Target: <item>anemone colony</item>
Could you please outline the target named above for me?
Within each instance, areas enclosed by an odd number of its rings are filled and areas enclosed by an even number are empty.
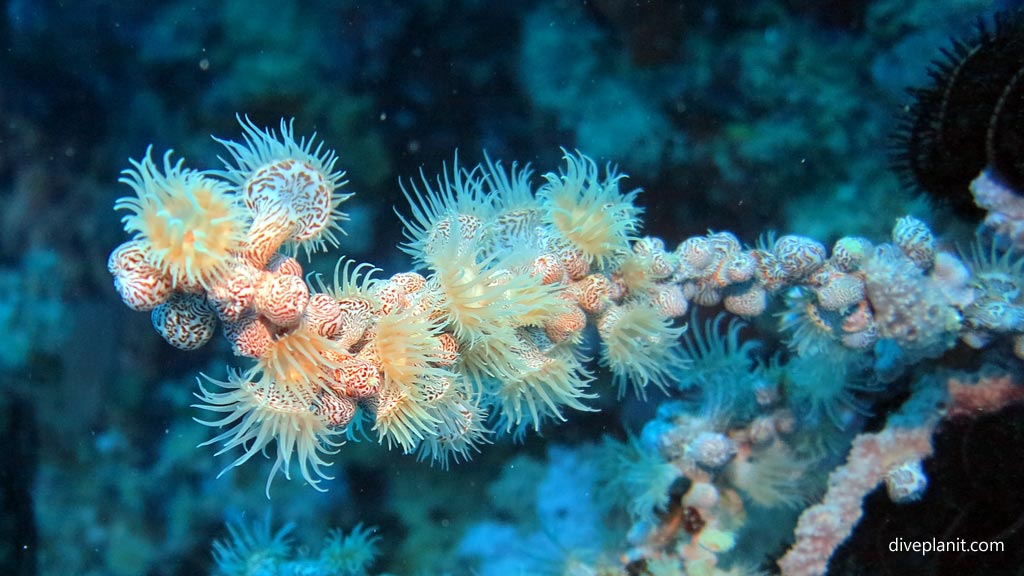
[[[1013,316],[1024,282],[1024,260],[980,249],[966,259],[940,249],[925,223],[908,215],[895,223],[890,241],[876,244],[859,236],[839,238],[830,250],[810,237],[767,235],[751,248],[726,231],[688,238],[669,252],[661,239],[642,236],[638,191],[621,191],[625,176],[578,153],[565,152],[562,170],[546,174],[535,190],[530,168],[490,161],[467,169],[456,160],[433,181],[424,176],[403,186],[409,203],[403,247],[419,268],[383,279],[372,265],[340,258],[331,279],[305,274],[294,254],[339,246],[346,182],[333,153],[313,138],[296,141],[291,124],[282,120],[279,132],[243,120],[243,143],[219,140],[231,153],[222,171],[193,171],[165,156],[162,171],[147,154],[123,175],[135,195],[116,202],[130,239],[114,250],[107,264],[122,299],[134,310],[150,311],[154,327],[170,345],[189,351],[209,342],[219,322],[236,355],[249,359],[247,367],[229,368],[225,381],[202,375],[196,407],[214,414],[204,423],[221,431],[206,443],[239,453],[225,471],[277,446],[266,489],[279,470],[289,477],[294,455],[303,479],[319,491],[331,456],[348,439],[374,434],[379,442],[445,465],[470,458],[495,432],[520,436],[574,410],[591,410],[594,353],[622,394],[645,396],[650,387],[696,390],[697,406],[665,402],[636,445],[613,459],[630,468],[618,486],[638,527],[628,559],[659,559],[682,527],[695,536],[679,552],[688,569],[709,570],[731,549],[745,514],[739,495],[758,505],[798,507],[809,501],[806,472],[825,462],[828,442],[849,442],[871,397],[921,359],[936,358],[961,341],[976,349],[1005,338],[1024,359],[1024,315]],[[773,299],[782,303],[780,322],[790,350],[785,360],[754,358],[755,343],[740,342],[733,322],[720,337],[718,320],[688,335],[679,320],[691,306],[719,306],[744,319],[766,314]],[[917,499],[928,484],[918,472],[927,450],[915,446],[874,467],[870,482],[855,483],[843,497],[859,504],[836,528],[832,543],[840,543],[859,516],[860,493],[884,478],[898,501]],[[818,574],[832,549],[801,548],[799,540],[785,565],[789,574]],[[937,403],[922,402],[924,416],[915,438],[930,438]],[[668,491],[680,476],[690,480],[688,492],[668,503]],[[806,532],[819,534],[821,514],[811,515]],[[882,433],[864,444],[894,442]],[[600,340],[592,349],[584,332]]]
[[[113,251],[108,264],[122,299],[135,310],[151,311],[154,326],[169,344],[190,351],[208,342],[219,320],[237,355],[254,360],[247,368],[229,370],[226,381],[203,376],[198,407],[218,415],[205,423],[225,430],[209,442],[242,451],[232,465],[241,464],[276,441],[277,457],[269,478],[282,469],[287,477],[294,453],[304,479],[316,488],[325,477],[326,455],[368,426],[381,442],[441,463],[468,458],[495,428],[519,434],[549,419],[563,420],[566,409],[586,410],[592,374],[581,343],[586,323],[596,322],[603,337],[602,360],[625,388],[628,380],[639,393],[650,383],[663,388],[682,363],[672,319],[686,310],[680,286],[664,282],[675,272],[660,244],[638,242],[640,210],[632,203],[637,193],[620,193],[621,174],[604,174],[586,156],[567,154],[564,172],[548,175],[540,191],[531,190],[529,169],[505,169],[498,162],[467,170],[456,164],[434,183],[425,178],[407,188],[412,213],[404,219],[408,241],[403,247],[423,270],[376,279],[377,268],[340,259],[331,284],[316,276],[308,284],[294,255],[300,246],[308,252],[339,244],[333,231],[341,231],[344,173],[335,171],[336,156],[311,139],[296,141],[289,123],[281,122],[280,133],[260,129],[245,119],[243,143],[219,140],[231,154],[223,171],[197,172],[172,163],[168,152],[161,172],[147,156],[124,173],[136,196],[119,200],[115,208],[131,211],[122,221],[133,238]],[[633,267],[631,288],[611,273],[625,261]]]

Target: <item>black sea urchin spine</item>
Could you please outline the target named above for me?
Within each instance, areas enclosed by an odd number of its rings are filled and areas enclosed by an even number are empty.
[[[997,14],[991,26],[980,19],[972,38],[953,41],[951,48],[942,50],[943,57],[935,61],[929,71],[932,81],[930,86],[909,91],[915,100],[894,135],[894,165],[905,182],[949,203],[956,210],[966,215],[979,216],[968,192],[969,183],[986,167],[992,167],[1011,185],[1024,185],[1024,132],[1024,79],[1020,73],[1024,68],[1024,11]]]

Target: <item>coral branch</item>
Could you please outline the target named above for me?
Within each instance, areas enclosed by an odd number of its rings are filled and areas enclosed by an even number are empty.
[[[920,467],[920,462],[932,454],[931,436],[943,418],[970,418],[997,411],[1010,404],[1024,401],[1024,388],[1007,374],[984,377],[975,383],[966,383],[957,377],[947,379],[945,390],[931,386],[918,391],[905,405],[901,412],[894,414],[881,432],[861,434],[854,441],[845,465],[833,471],[828,480],[828,490],[822,502],[808,508],[802,513],[795,531],[796,542],[778,562],[784,576],[819,576],[826,573],[829,561],[836,548],[846,540],[862,516],[862,500],[884,480],[890,496],[896,503],[916,499],[924,490],[927,484]]]

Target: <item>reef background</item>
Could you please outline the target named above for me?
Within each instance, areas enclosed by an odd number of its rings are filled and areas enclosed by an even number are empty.
[[[401,573],[501,574],[500,561],[468,550],[467,535],[491,518],[560,531],[592,525],[597,513],[572,495],[585,491],[588,447],[606,434],[621,438],[651,417],[659,399],[618,401],[600,372],[601,413],[572,415],[569,422],[515,445],[505,439],[448,473],[367,443],[346,445],[326,496],[294,482],[277,482],[271,502],[262,494],[267,462],[254,463],[215,480],[223,462],[196,448],[208,431],[191,421],[195,373],[218,374],[231,352],[224,341],[191,354],[170,350],[149,327],[148,318],[121,306],[105,267],[107,254],[123,237],[112,202],[126,190],[116,182],[120,170],[150,144],[179,152],[197,165],[217,165],[218,146],[207,134],[234,135],[236,113],[246,113],[260,126],[295,117],[297,134],[316,132],[339,152],[356,196],[345,207],[353,215],[340,252],[397,273],[410,265],[395,247],[403,238],[392,207],[406,208],[397,180],[437,172],[454,151],[471,163],[490,156],[552,168],[565,147],[620,166],[643,191],[645,232],[673,242],[710,230],[728,230],[751,242],[766,229],[811,236],[827,244],[842,235],[886,238],[896,216],[911,213],[952,238],[975,227],[899,185],[884,149],[888,133],[908,98],[902,90],[925,82],[928,64],[976,19],[1013,3],[977,0],[844,2],[839,9],[804,0],[768,2],[577,1],[291,2],[158,3],[6,0],[0,6],[0,310],[0,423],[5,441],[0,474],[0,572],[7,574],[196,574],[211,571],[210,542],[225,535],[225,520],[258,519],[272,507],[275,524],[296,523],[296,540],[315,542],[332,527],[377,526],[382,539],[377,571]],[[868,511],[868,520],[884,524],[891,511]],[[765,345],[777,345],[774,327],[762,326]],[[1014,488],[995,479],[992,491],[1009,495]],[[1020,454],[1020,431],[1004,440]],[[335,253],[313,267],[329,271]],[[614,537],[583,532],[580,541]]]

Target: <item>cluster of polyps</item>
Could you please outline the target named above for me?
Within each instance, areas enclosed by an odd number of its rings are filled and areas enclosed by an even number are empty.
[[[506,170],[496,163],[468,170],[458,168],[412,192],[406,249],[425,269],[378,280],[371,265],[339,261],[333,284],[311,289],[294,254],[301,246],[307,253],[337,243],[345,174],[335,170],[336,155],[307,139],[296,141],[289,123],[281,123],[280,135],[245,121],[243,142],[222,141],[231,156],[223,171],[191,171],[165,154],[161,169],[148,154],[121,178],[136,194],[116,202],[131,239],[115,249],[108,262],[117,289],[130,308],[151,312],[155,328],[170,344],[189,351],[208,342],[219,322],[237,355],[255,360],[250,369],[230,372],[226,382],[206,378],[224,391],[200,389],[200,408],[222,415],[207,424],[227,429],[210,441],[244,452],[233,464],[241,464],[276,441],[278,468],[287,472],[294,452],[305,480],[316,486],[341,433],[362,430],[367,416],[379,440],[439,461],[465,458],[487,439],[486,412],[494,414],[493,426],[518,433],[545,420],[564,420],[565,409],[584,410],[591,379],[582,332],[592,325],[601,339],[600,362],[611,370],[622,391],[630,382],[641,395],[649,382],[666,389],[684,360],[673,319],[684,314],[690,302],[724,307],[746,317],[764,312],[769,294],[794,285],[804,292],[796,339],[840,339],[847,347],[864,348],[873,342],[875,330],[895,332],[901,318],[886,316],[884,285],[874,295],[864,263],[880,258],[865,240],[841,239],[828,259],[823,245],[800,236],[783,236],[768,246],[745,250],[729,232],[691,238],[669,253],[660,239],[639,237],[641,210],[633,204],[638,193],[618,190],[624,176],[608,168],[603,175],[590,158],[566,153],[564,170],[545,175],[545,184],[534,190],[528,170]],[[925,271],[936,277],[949,268],[933,255],[931,234],[919,220],[902,219],[892,235],[897,268],[923,271],[905,275],[914,286]],[[1004,271],[1017,276],[1018,265],[1005,264]],[[985,320],[990,306],[975,315]]]
[[[226,322],[239,323],[257,315],[284,329],[298,323],[309,296],[297,261],[276,254],[285,242],[313,250],[327,243],[337,244],[333,231],[345,217],[338,205],[352,195],[338,192],[345,183],[343,172],[334,172],[335,154],[312,149],[313,141],[294,141],[290,124],[281,123],[281,140],[271,131],[261,131],[245,119],[245,145],[224,141],[237,164],[217,173],[184,169],[182,160],[172,164],[170,151],[165,154],[163,171],[153,163],[150,152],[125,172],[121,181],[131,186],[136,196],[119,199],[114,208],[130,212],[123,219],[126,231],[135,237],[114,250],[107,264],[125,304],[139,311],[153,310],[154,326],[169,343],[185,350],[202,346],[212,335],[212,320],[216,315]]]
[[[133,309],[151,312],[154,326],[168,343],[188,351],[208,343],[219,323],[237,355],[254,360],[247,370],[230,370],[225,382],[204,376],[197,406],[218,416],[205,424],[225,429],[208,443],[243,452],[232,465],[241,464],[276,441],[277,458],[270,476],[282,468],[287,476],[294,453],[304,479],[316,487],[342,434],[362,431],[367,416],[380,441],[443,462],[466,457],[487,439],[486,410],[493,409],[498,428],[521,431],[546,419],[564,420],[562,409],[584,410],[591,373],[586,367],[581,331],[596,318],[609,344],[604,360],[617,373],[647,355],[638,390],[651,380],[659,384],[678,362],[677,330],[655,302],[624,293],[609,279],[629,251],[639,225],[634,193],[620,194],[614,171],[600,179],[596,165],[586,157],[566,155],[567,167],[535,195],[526,180],[530,172],[509,172],[490,162],[485,172],[456,170],[411,199],[414,219],[406,221],[411,249],[428,271],[426,276],[411,272],[376,280],[373,266],[340,261],[332,285],[311,286],[294,254],[301,246],[307,253],[338,243],[334,231],[341,231],[344,173],[335,170],[336,156],[310,140],[295,141],[290,124],[282,122],[279,135],[245,120],[243,142],[220,140],[231,155],[223,171],[189,171],[167,153],[161,170],[148,153],[122,179],[136,194],[116,202],[132,239],[113,250],[108,265],[122,298]]]
[[[223,443],[221,452],[242,448],[235,466],[277,442],[277,459],[269,478],[280,468],[287,474],[294,453],[304,478],[314,487],[325,477],[323,453],[330,453],[361,412],[370,414],[381,441],[399,445],[407,452],[423,443],[423,453],[444,462],[453,454],[457,460],[483,439],[482,412],[463,380],[447,369],[457,359],[458,345],[442,328],[419,273],[398,274],[385,281],[372,279],[373,267],[340,260],[332,287],[317,279],[320,291],[311,290],[298,259],[288,255],[301,247],[308,253],[338,243],[334,233],[346,216],[338,206],[351,195],[341,193],[345,174],[335,170],[336,156],[310,140],[295,141],[290,123],[282,122],[280,132],[261,130],[245,119],[243,142],[222,141],[232,157],[222,172],[189,171],[166,155],[162,171],[148,154],[122,178],[136,194],[118,201],[115,208],[129,210],[124,228],[135,237],[115,249],[107,263],[121,297],[133,309],[151,312],[154,327],[170,345],[189,351],[209,342],[219,321],[236,354],[255,360],[250,369],[230,372],[226,382],[203,376],[223,392],[200,385],[199,408],[221,415],[206,424],[227,428],[208,443]]]
[[[171,152],[165,154],[162,169],[153,162],[150,151],[121,178],[136,195],[119,199],[114,208],[129,211],[122,221],[133,238],[115,249],[107,262],[123,301],[135,310],[151,311],[154,328],[173,346],[190,351],[210,341],[219,319],[237,355],[257,359],[253,369],[231,373],[224,393],[202,392],[203,408],[227,414],[213,425],[235,425],[214,441],[225,440],[225,449],[242,446],[246,453],[235,464],[245,461],[276,438],[279,444],[277,466],[287,470],[292,451],[297,452],[304,476],[315,485],[309,466],[321,477],[319,452],[337,443],[329,436],[350,421],[355,409],[349,398],[329,393],[332,374],[348,366],[331,352],[348,352],[339,342],[355,343],[370,325],[370,305],[311,294],[298,261],[280,252],[301,246],[308,252],[337,244],[335,233],[346,216],[338,206],[352,195],[341,193],[345,173],[335,170],[336,156],[310,139],[294,140],[291,123],[281,122],[280,133],[261,129],[243,119],[243,143],[222,141],[232,157],[223,171],[195,171],[171,161]]]
[[[566,153],[565,170],[545,175],[546,184],[535,190],[529,180],[530,170],[506,170],[496,163],[468,170],[458,167],[410,194],[411,216],[405,220],[408,250],[424,270],[376,279],[372,265],[339,261],[332,286],[315,277],[313,288],[294,254],[300,246],[308,252],[337,244],[344,174],[334,171],[335,155],[310,140],[295,141],[290,125],[282,122],[280,135],[245,121],[243,142],[220,141],[231,155],[224,171],[196,172],[166,160],[161,171],[148,156],[124,174],[135,194],[115,206],[132,212],[123,219],[133,238],[113,251],[109,263],[118,290],[132,309],[152,311],[154,326],[171,345],[190,350],[207,343],[219,323],[237,355],[255,360],[248,370],[230,371],[227,380],[201,380],[198,407],[220,415],[206,424],[225,429],[209,442],[242,452],[233,465],[241,464],[276,441],[277,459],[270,477],[281,468],[287,476],[293,453],[305,479],[315,487],[324,476],[325,453],[331,453],[343,434],[362,433],[367,417],[381,442],[443,462],[468,457],[487,437],[486,414],[492,413],[491,427],[518,433],[549,420],[564,420],[565,410],[588,410],[590,372],[582,333],[590,324],[603,339],[601,357],[624,389],[627,380],[640,392],[651,381],[663,389],[681,363],[678,328],[671,321],[687,309],[681,290],[669,281],[673,269],[659,240],[638,238],[640,209],[633,204],[638,192],[619,192],[620,174],[608,168],[603,175],[590,158]]]

